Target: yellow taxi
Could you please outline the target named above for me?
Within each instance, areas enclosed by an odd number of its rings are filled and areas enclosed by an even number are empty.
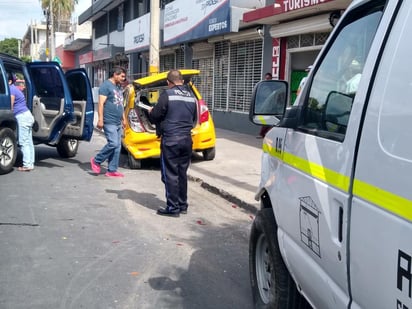
[[[122,140],[122,148],[127,151],[128,157],[129,167],[133,169],[140,169],[143,159],[160,157],[160,139],[156,134],[156,129],[154,124],[150,122],[147,108],[155,105],[161,92],[167,88],[167,71],[138,79],[124,88],[124,94],[125,114],[127,119]],[[192,93],[196,99],[198,108],[197,123],[192,130],[193,152],[201,152],[204,160],[213,160],[215,157],[215,146],[216,140],[214,123],[206,103],[192,81],[193,77],[200,74],[200,70],[188,69],[179,70],[184,78],[184,84]]]

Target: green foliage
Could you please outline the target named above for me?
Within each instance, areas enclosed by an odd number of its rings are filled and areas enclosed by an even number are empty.
[[[0,52],[8,54],[13,56],[18,57],[18,39],[14,38],[10,38],[12,39],[5,39],[2,41],[0,41]]]
[[[21,60],[27,63],[32,61],[31,57],[29,56],[23,56],[22,55]]]

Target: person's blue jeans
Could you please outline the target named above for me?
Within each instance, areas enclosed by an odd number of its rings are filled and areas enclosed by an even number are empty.
[[[113,172],[117,171],[119,162],[121,147],[122,125],[106,124],[103,127],[104,133],[107,139],[107,143],[94,158],[95,162],[100,165],[104,161],[108,160],[108,171]]]
[[[30,168],[34,168],[35,154],[32,133],[32,128],[34,121],[34,119],[30,111],[28,111],[15,115],[18,123],[18,141],[23,157],[23,167]]]

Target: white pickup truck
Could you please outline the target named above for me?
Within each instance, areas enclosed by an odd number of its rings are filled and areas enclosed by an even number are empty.
[[[328,309],[353,308],[412,309],[412,58],[412,1],[407,0],[354,0],[344,13],[315,62],[302,91],[293,106],[287,107],[289,88],[285,81],[263,81],[255,86],[249,118],[255,123],[274,126],[264,138],[263,147],[261,180],[256,197],[262,202],[252,226],[250,241],[250,275],[256,308],[299,308],[307,301],[313,308]]]

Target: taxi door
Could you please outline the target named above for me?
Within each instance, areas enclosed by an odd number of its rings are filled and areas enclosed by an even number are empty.
[[[348,308],[350,301],[350,291],[348,271],[348,223],[350,218],[351,182],[354,166],[355,151],[363,103],[359,89],[365,85],[368,79],[362,77],[372,42],[380,22],[385,1],[374,1],[372,5],[359,5],[345,14],[335,30],[331,35],[324,50],[320,55],[294,107],[301,110],[297,125],[292,129],[288,129],[285,137],[282,164],[279,168],[272,195],[276,196],[278,232],[278,236],[285,262],[298,287],[315,308]]]
[[[376,67],[376,77],[371,80],[371,89],[359,144],[353,188],[353,202],[350,226],[350,273],[353,302],[352,308],[386,308],[403,309],[412,308],[412,192],[411,188],[412,166],[412,107],[410,103],[412,92],[412,78],[409,64],[412,47],[409,30],[412,26],[412,3],[408,1],[392,1],[385,11],[391,21],[382,37],[387,36],[387,40],[374,46],[381,56]]]

